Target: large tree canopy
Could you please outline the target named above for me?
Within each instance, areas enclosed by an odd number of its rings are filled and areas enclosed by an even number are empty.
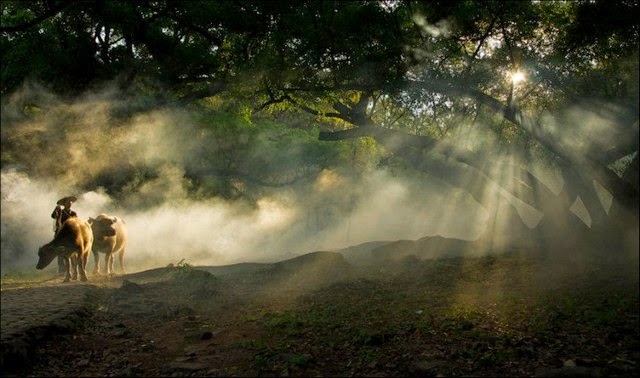
[[[487,202],[486,187],[493,185],[544,214],[542,224],[555,225],[554,219],[570,217],[570,207],[580,198],[590,215],[592,229],[607,228],[638,214],[638,1],[293,1],[2,1],[2,95],[11,94],[27,79],[44,83],[67,97],[114,80],[126,94],[150,98],[141,109],[192,104],[216,96],[230,103],[241,103],[255,114],[277,116],[294,111],[325,121],[319,140],[333,141],[370,136],[396,157],[404,159],[415,168],[467,192],[480,203]],[[529,161],[544,160],[561,170],[564,185],[559,193],[552,190],[531,171]],[[603,187],[614,199],[610,210],[604,205],[597,187]],[[480,134],[490,134],[495,143],[484,142]]]

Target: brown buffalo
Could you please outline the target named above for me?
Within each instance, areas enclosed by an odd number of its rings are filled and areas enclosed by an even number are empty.
[[[122,271],[126,273],[124,265],[124,255],[127,242],[127,233],[124,220],[116,217],[105,214],[101,214],[94,218],[90,218],[89,221],[94,235],[93,252],[95,260],[95,265],[94,274],[100,274],[99,263],[99,253],[105,253],[105,268],[108,275],[115,274],[113,255],[117,253]]]
[[[93,234],[90,226],[87,222],[76,217],[71,217],[62,224],[61,228],[52,241],[40,247],[38,252],[39,260],[36,266],[37,269],[43,269],[50,264],[53,259],[59,256],[64,259],[66,272],[64,282],[69,282],[71,275],[71,268],[73,265],[73,280],[78,280],[78,270],[80,270],[81,281],[87,281],[86,268],[89,252],[92,248],[93,238]]]

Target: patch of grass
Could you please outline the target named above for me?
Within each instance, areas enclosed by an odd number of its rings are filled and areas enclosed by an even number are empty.
[[[300,375],[296,373],[306,368],[310,365],[311,361],[311,357],[309,355],[299,354],[295,354],[287,357],[283,357],[283,361],[273,364],[273,370],[279,369],[279,376]]]
[[[371,346],[379,346],[388,340],[387,335],[383,333],[378,330],[374,330],[366,328],[358,328],[352,340],[354,345]]]
[[[42,281],[51,278],[54,273],[51,273],[54,271],[43,270],[36,270],[34,267],[33,271],[29,270],[28,271],[18,270],[10,270],[4,273],[0,279],[0,284],[7,284],[27,282],[34,281]]]
[[[292,313],[288,312],[282,312],[284,313],[272,314],[266,316],[263,324],[269,329],[284,333],[288,337],[301,335],[305,326],[305,323]]]
[[[501,365],[508,360],[507,354],[502,350],[493,350],[482,353],[475,361],[477,367],[481,369],[484,368],[497,366]]]
[[[582,330],[586,328],[601,329],[614,328],[623,324],[628,314],[637,313],[638,300],[619,292],[610,291],[605,288],[594,288],[590,289],[578,290],[557,293],[553,295],[548,295],[539,302],[531,323],[538,330],[545,329]]]
[[[373,362],[374,361],[379,361],[383,356],[383,351],[379,348],[367,346],[362,348],[358,349],[358,357],[365,363]]]
[[[176,266],[176,271],[172,277],[171,283],[176,295],[182,296],[190,300],[200,300],[209,299],[216,296],[218,290],[219,284],[218,280],[215,276],[208,272],[197,268],[188,263],[183,258]]]
[[[303,323],[295,317],[295,316],[288,312],[282,312],[284,313],[272,314],[266,316],[265,325],[270,328],[277,328],[281,329],[294,328],[300,327]]]
[[[292,356],[291,356],[288,361],[290,365],[300,368],[306,367],[309,363],[311,358],[307,355],[301,355],[297,354]]]
[[[257,351],[262,351],[267,349],[266,343],[261,339],[249,339],[251,340],[241,342],[241,347]]]

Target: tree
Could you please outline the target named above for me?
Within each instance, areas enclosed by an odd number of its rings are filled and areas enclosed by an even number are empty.
[[[177,106],[220,94],[251,104],[256,111],[275,112],[298,110],[333,122],[319,139],[333,141],[368,136],[416,168],[466,191],[482,204],[486,199],[485,189],[494,184],[544,214],[542,225],[556,226],[571,216],[570,208],[578,198],[585,204],[592,221],[591,229],[606,229],[630,221],[637,222],[638,202],[638,7],[636,2],[581,1],[577,2],[473,1],[388,2],[384,1],[321,2],[309,1],[130,2],[113,0],[90,2],[2,2],[2,94],[9,93],[34,71],[39,79],[53,84],[62,91],[77,93],[100,82],[117,79],[125,90],[153,95],[149,106]],[[565,183],[561,193],[554,192],[530,170],[530,161],[545,159],[560,169]],[[468,132],[493,134],[498,143],[463,140],[460,136]],[[613,196],[614,207],[608,213],[598,196],[595,181]],[[34,45],[48,46],[56,59],[30,59]],[[572,112],[589,112],[590,120],[574,117]],[[612,164],[622,162],[625,171],[616,173]]]
[[[595,180],[612,194],[617,205],[637,215],[638,184],[614,173],[608,165],[622,157],[633,157],[626,172],[632,172],[637,161],[638,127],[637,45],[626,41],[637,41],[638,24],[630,18],[593,18],[592,3],[508,2],[430,2],[426,3],[402,3],[391,12],[373,3],[349,3],[353,21],[377,19],[374,25],[383,25],[384,44],[376,40],[376,33],[361,21],[357,22],[362,35],[375,36],[351,46],[365,58],[333,44],[323,50],[327,53],[310,62],[306,50],[288,51],[286,55],[294,56],[296,61],[316,68],[316,75],[306,74],[304,82],[288,82],[282,77],[270,78],[268,104],[285,100],[313,114],[338,118],[357,127],[320,134],[322,140],[337,140],[370,135],[396,154],[405,157],[417,167],[456,186],[462,186],[481,203],[485,185],[469,188],[470,178],[455,173],[458,168],[473,167],[465,172],[481,182],[494,181],[519,199],[539,210],[556,226],[555,218],[570,218],[570,207],[579,197],[585,204],[596,229],[610,222],[593,185]],[[496,160],[494,151],[463,149],[459,140],[445,134],[452,134],[450,127],[461,127],[469,115],[493,120],[500,130],[511,129],[522,138],[516,152],[511,148]],[[547,122],[548,113],[571,107],[591,109],[604,103],[613,107],[598,115],[604,133],[608,133],[606,143],[577,139],[581,120],[559,117],[566,131],[559,131]],[[556,195],[527,169],[532,143],[554,158],[562,171],[565,184],[562,192]],[[323,30],[312,35],[329,35],[337,22],[332,14],[316,9],[315,16],[326,15]],[[523,85],[506,79],[507,73],[525,69],[531,80]],[[308,106],[319,88],[332,92],[323,106]],[[605,14],[637,14],[637,5],[628,2]],[[577,39],[583,24],[589,23],[599,30],[592,39]],[[384,49],[393,58],[377,60],[376,46],[410,46],[405,50]],[[617,87],[611,88],[611,68],[630,63],[618,81]],[[506,178],[498,165],[513,159],[513,173]],[[400,129],[407,122],[423,126],[410,136]],[[451,160],[445,166],[433,157],[439,155]],[[576,148],[573,142],[590,143],[584,148]],[[308,32],[302,32],[289,38],[302,38]],[[490,153],[497,164],[487,164]],[[343,35],[340,41],[350,41],[351,35]],[[362,66],[367,68],[366,74],[358,74]],[[396,109],[384,113],[379,108]]]

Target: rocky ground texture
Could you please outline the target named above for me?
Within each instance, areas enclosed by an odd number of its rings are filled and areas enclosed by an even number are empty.
[[[62,283],[62,277],[43,282],[14,281],[2,283],[2,376],[440,376],[637,376],[639,360],[638,291],[638,263],[616,262],[605,256],[593,256],[588,260],[560,262],[546,256],[517,252],[494,256],[419,260],[414,256],[363,267],[341,253],[317,252],[275,264],[241,264],[224,267],[195,267],[183,262],[175,266],[111,277],[91,275],[88,283]]]

